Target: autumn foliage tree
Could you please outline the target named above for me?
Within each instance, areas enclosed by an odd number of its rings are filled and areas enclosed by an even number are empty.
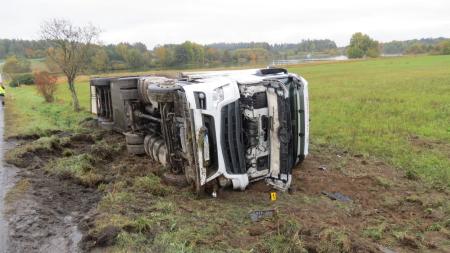
[[[50,103],[54,101],[54,94],[57,90],[57,86],[56,81],[57,81],[57,77],[53,75],[46,71],[38,71],[33,73],[34,77],[34,81],[36,86],[37,92],[42,96],[43,96],[46,102]]]

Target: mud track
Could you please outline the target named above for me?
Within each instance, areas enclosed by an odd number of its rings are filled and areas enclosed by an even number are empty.
[[[375,159],[340,151],[317,145],[302,165],[294,169],[292,190],[288,193],[280,193],[281,200],[272,205],[285,215],[301,222],[301,229],[294,234],[304,242],[304,248],[311,252],[392,252],[449,252],[448,242],[450,235],[444,225],[449,213],[445,206],[449,201],[449,191],[426,186],[422,181],[408,180],[403,172]],[[77,252],[95,250],[103,251],[105,246],[114,246],[114,239],[119,231],[127,228],[113,227],[107,245],[101,246],[102,236],[89,234],[97,218],[96,207],[104,193],[97,191],[96,185],[86,186],[76,180],[47,173],[43,168],[51,159],[60,158],[62,153],[58,151],[28,153],[16,162],[24,167],[17,174],[16,194],[12,194],[7,211],[9,226],[9,252]],[[127,182],[136,177],[146,175],[158,168],[146,157],[130,156],[123,149],[114,155],[102,152],[96,154],[104,157],[95,169],[105,183]],[[250,244],[254,245],[278,233],[279,229],[272,220],[258,223],[241,224],[248,232],[237,236],[231,226],[220,227],[224,237],[214,238],[236,249],[245,249]],[[267,203],[269,188],[261,181],[250,185],[244,193],[227,189],[220,192],[215,206],[218,213],[224,207],[240,208],[243,203]],[[175,205],[181,207],[179,215],[189,218],[194,210],[202,210],[207,201],[200,201],[179,192],[174,192],[171,197]],[[95,133],[91,131],[90,135],[74,135],[71,150],[76,154],[92,153]],[[137,195],[137,202],[121,211],[121,215],[131,215],[151,203],[152,195]],[[338,192],[351,198],[351,202],[341,202],[328,199],[322,192]],[[100,136],[108,145],[123,142],[123,136],[108,133]],[[336,240],[336,235],[346,237],[338,244],[325,245]],[[439,231],[430,230],[435,224],[442,224],[443,228]],[[26,144],[32,140],[18,140]],[[399,236],[397,231],[406,231]]]
[[[101,196],[95,188],[90,188],[79,184],[73,180],[62,178],[48,173],[42,168],[56,155],[49,153],[26,153],[25,157],[17,158],[17,164],[23,168],[18,168],[14,179],[16,183],[5,196],[6,207],[4,211],[8,226],[7,237],[8,245],[4,252],[80,252],[79,243],[82,238],[83,230],[80,224],[92,214]],[[14,140],[19,146],[28,143],[37,137],[24,136]]]
[[[30,188],[8,207],[9,227],[9,237],[10,239],[9,252],[79,252],[78,244],[82,237],[82,232],[78,229],[78,224],[95,208],[100,196],[95,190],[76,184],[68,180],[61,180],[54,176],[48,175],[38,168],[30,170],[22,170],[17,174],[22,182],[29,182]]]

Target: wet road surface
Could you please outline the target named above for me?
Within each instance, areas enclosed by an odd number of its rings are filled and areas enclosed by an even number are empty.
[[[5,217],[5,207],[4,198],[10,187],[14,185],[15,179],[16,169],[8,165],[4,161],[4,154],[7,149],[11,147],[4,140],[4,107],[0,104],[0,252],[2,253],[8,251],[8,223]]]

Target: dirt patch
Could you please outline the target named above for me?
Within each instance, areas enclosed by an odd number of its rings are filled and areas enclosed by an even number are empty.
[[[291,220],[300,225],[295,235],[301,239],[303,248],[309,252],[382,252],[382,249],[389,249],[395,252],[425,251],[430,252],[446,252],[450,251],[448,230],[436,224],[445,224],[450,215],[449,194],[448,190],[438,191],[419,181],[408,180],[404,173],[393,168],[380,161],[360,155],[343,154],[323,147],[319,147],[320,152],[313,152],[302,165],[294,170],[292,190],[286,193],[278,193],[279,200],[274,203],[270,201],[269,192],[273,192],[262,181],[251,185],[245,193],[229,191],[222,191],[218,201],[240,202],[248,204],[261,203],[265,206],[277,209],[281,218],[268,223],[257,223],[248,227],[248,233],[257,241],[266,240],[280,234],[279,225]],[[333,200],[322,194],[324,192],[339,193],[351,199],[351,201]],[[430,229],[438,230],[437,235],[428,235]],[[260,250],[264,251],[271,247],[263,246]],[[238,248],[239,242],[228,242],[234,244]],[[181,205],[190,205],[185,202]]]
[[[81,251],[90,251],[115,249],[142,252],[178,251],[185,248],[194,251],[225,251],[233,249],[252,250],[258,252],[386,252],[392,250],[399,252],[421,251],[448,252],[450,205],[449,192],[445,190],[438,191],[419,181],[408,180],[405,174],[373,158],[341,152],[322,146],[315,146],[311,154],[302,165],[294,169],[292,188],[286,193],[279,192],[276,202],[270,199],[271,189],[262,181],[251,184],[245,192],[228,189],[220,190],[217,199],[213,199],[208,195],[196,196],[189,187],[179,188],[164,184],[164,169],[144,156],[129,156],[123,145],[123,136],[95,130],[88,133],[56,133],[57,143],[52,139],[26,141],[19,148],[29,144],[33,147],[21,150],[18,162],[27,166],[20,173],[26,187],[20,187],[21,197],[11,205],[11,234],[18,251],[69,251],[76,248],[76,242],[81,239]],[[276,215],[253,223],[250,219],[249,211],[276,209]],[[322,192],[342,194],[351,200],[347,201],[332,200]],[[45,148],[33,146],[37,141]]]
[[[415,135],[410,135],[408,139],[409,141],[412,145],[421,149],[434,149],[439,150],[445,154],[447,154],[450,159],[450,144],[440,140],[432,140],[422,137]]]
[[[21,142],[15,150],[10,150],[7,155],[7,160],[23,168],[15,175],[20,179],[6,196],[7,205],[6,212],[9,225],[9,252],[78,252],[78,243],[81,239],[82,234],[78,227],[80,220],[90,213],[95,207],[101,196],[95,188],[88,188],[76,183],[72,180],[63,180],[55,175],[49,173],[42,168],[45,164],[61,155],[63,144],[62,146],[57,135],[53,135],[49,139],[31,138],[24,142],[24,138],[16,139]]]
[[[9,150],[6,155],[6,161],[19,167],[18,182],[7,195],[8,206],[6,210],[9,227],[9,233],[10,243],[8,252],[77,252],[82,251],[79,244],[84,234],[88,232],[89,224],[97,214],[96,210],[98,202],[102,199],[103,192],[98,189],[98,185],[113,182],[118,178],[122,178],[122,174],[138,176],[148,174],[148,170],[144,168],[144,158],[128,156],[123,147],[123,137],[118,134],[112,134],[96,129],[94,131],[77,133],[57,131],[48,136],[21,136],[9,139],[17,142],[16,148]],[[117,232],[112,237],[110,232],[96,239],[99,245],[107,245],[112,243]]]
[[[22,171],[17,174],[22,178],[26,178],[30,184],[30,188],[19,197],[15,196],[15,201],[9,205],[8,210],[9,224],[10,248],[10,252],[78,252],[77,248],[77,244],[81,239],[81,234],[77,226],[80,220],[92,210],[96,205],[100,198],[100,194],[93,189],[83,187],[68,180],[61,180],[54,176],[46,174],[41,170],[35,169],[32,171]]]

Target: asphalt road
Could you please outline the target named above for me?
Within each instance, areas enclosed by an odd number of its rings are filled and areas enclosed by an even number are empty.
[[[4,214],[5,208],[4,198],[8,190],[14,183],[15,169],[7,165],[4,161],[4,154],[9,145],[4,140],[4,107],[0,104],[0,253],[8,252],[8,223],[6,219]]]

